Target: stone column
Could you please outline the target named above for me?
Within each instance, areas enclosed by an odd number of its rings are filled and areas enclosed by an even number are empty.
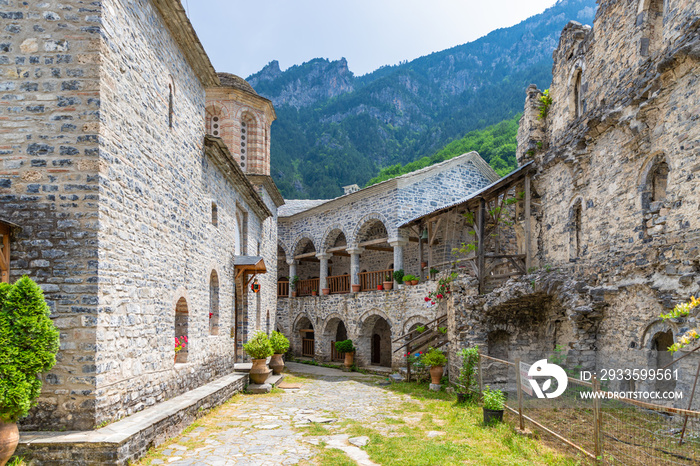
[[[360,253],[364,252],[364,248],[356,247],[350,247],[345,250],[350,254],[351,263],[350,265],[351,285],[360,285],[359,279],[360,263]]]
[[[293,278],[296,274],[296,267],[299,261],[295,260],[287,260],[287,264],[289,265],[289,279],[290,283],[289,292],[290,293],[289,297],[292,297],[292,282]]]
[[[393,238],[388,241],[389,245],[393,247],[394,261],[394,270],[404,269],[404,246],[408,244],[408,240],[404,238]],[[397,286],[400,283],[396,282]]]
[[[332,255],[328,253],[320,253],[315,256],[320,260],[319,286],[319,293],[322,293],[322,289],[328,288],[327,280],[328,272],[328,262]]]

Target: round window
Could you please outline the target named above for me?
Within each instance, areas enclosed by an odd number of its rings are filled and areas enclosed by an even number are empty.
[[[241,146],[244,147],[245,147],[245,142],[241,142]]]
[[[246,126],[246,122],[244,121],[242,121],[241,124],[242,127],[245,127]]]
[[[220,121],[219,120],[219,118],[217,117],[213,117],[213,121],[216,122]]]
[[[245,167],[245,163],[241,162],[241,167]]]
[[[241,153],[245,153],[245,149],[243,147],[241,150]]]
[[[241,158],[241,160],[245,160],[245,156],[242,155]]]
[[[214,130],[216,131],[213,131],[213,135],[217,136],[218,135],[218,131]]]

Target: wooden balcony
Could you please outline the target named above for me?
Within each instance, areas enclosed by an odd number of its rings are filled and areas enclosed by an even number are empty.
[[[379,271],[365,272],[359,273],[359,282],[361,286],[360,291],[366,291],[377,290],[379,285],[382,285],[387,275],[392,276],[393,272],[393,269],[388,269]],[[390,280],[394,280],[391,277]]]
[[[327,285],[330,290],[330,294],[350,293],[350,275],[346,274],[345,275],[333,276],[327,277]]]
[[[298,292],[298,296],[311,296],[313,290],[319,291],[319,280],[317,277],[316,279],[298,280],[296,287]]]
[[[279,281],[277,285],[277,296],[280,297],[289,297],[289,281]]]

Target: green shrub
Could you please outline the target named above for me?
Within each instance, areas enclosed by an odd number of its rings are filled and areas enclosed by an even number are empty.
[[[403,276],[403,282],[405,283],[411,281],[418,281],[419,279],[420,278],[411,274],[407,274]]]
[[[42,383],[36,376],[40,373],[50,370],[55,364],[55,356],[59,347],[59,333],[50,319],[50,310],[38,285],[25,275],[13,285],[0,284],[0,356],[0,420],[7,422],[15,422],[20,418],[26,416],[41,391]]]
[[[393,272],[393,276],[396,282],[399,283],[403,283],[404,271],[403,269],[399,269]]]
[[[272,346],[268,337],[264,332],[258,331],[248,342],[243,345],[244,350],[252,359],[264,359],[274,354]]]
[[[459,354],[462,358],[462,366],[457,380],[459,393],[461,393],[467,396],[467,398],[471,398],[478,393],[478,380],[477,367],[479,355],[478,345],[474,346],[474,347],[462,349]]]
[[[483,393],[483,407],[490,410],[504,410],[505,402],[505,396],[501,390],[492,390],[487,386]]]
[[[356,349],[353,345],[352,340],[348,339],[349,340],[340,341],[335,343],[335,348],[338,353],[353,353],[357,350]]]
[[[437,366],[445,366],[447,362],[447,359],[445,355],[440,349],[430,348],[426,354],[421,357],[421,361],[424,365],[432,367]]]
[[[273,331],[271,336],[270,341],[274,354],[281,354],[286,353],[289,348],[290,344],[289,340],[281,333],[276,331]]]

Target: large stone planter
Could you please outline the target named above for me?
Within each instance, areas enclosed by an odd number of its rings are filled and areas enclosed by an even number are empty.
[[[0,420],[0,466],[4,466],[13,454],[19,442],[19,431],[16,423],[5,423]]]
[[[283,358],[283,354],[274,354],[271,358],[269,365],[273,372],[273,375],[277,375],[281,374],[285,366]]]
[[[253,364],[249,374],[251,382],[255,384],[264,384],[267,379],[272,371],[268,368],[266,363],[266,359],[253,359]]]

